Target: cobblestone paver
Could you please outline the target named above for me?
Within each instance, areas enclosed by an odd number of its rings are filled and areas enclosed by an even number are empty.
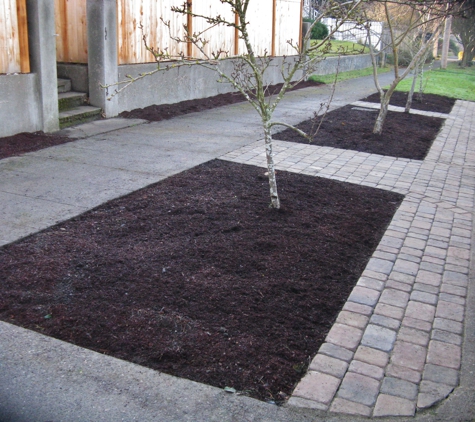
[[[450,114],[419,112],[415,113],[445,118],[446,122],[424,161],[401,159],[332,148],[278,141],[274,141],[276,169],[333,179],[397,192],[406,195],[380,243],[306,374],[295,390],[288,404],[355,415],[372,416],[412,416],[419,409],[427,408],[445,398],[458,384],[461,361],[463,325],[467,291],[475,190],[475,103],[458,101]],[[260,141],[224,155],[222,159],[265,167],[264,143]],[[375,108],[377,104],[357,102],[356,107]],[[391,107],[396,112],[404,109]]]

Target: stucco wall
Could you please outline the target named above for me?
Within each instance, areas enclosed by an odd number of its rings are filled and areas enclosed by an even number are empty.
[[[343,72],[362,69],[367,68],[372,66],[371,57],[368,53],[363,55],[355,55],[336,57],[328,57],[324,60],[317,64],[316,71],[312,74],[320,75],[324,75],[329,74],[336,73],[337,67],[339,72]]]
[[[214,71],[200,66],[195,65],[176,68],[159,72],[154,75],[146,77],[132,84],[118,95],[119,112],[141,108],[151,105],[174,103],[187,100],[203,98],[234,91],[230,83],[218,82],[218,74]],[[142,64],[138,65],[119,65],[119,81],[126,79],[126,75],[136,76],[156,69],[156,64]],[[282,82],[280,71],[283,58],[275,58],[266,73],[266,84],[276,84]],[[233,60],[222,62],[222,67],[227,74],[233,74]]]
[[[0,75],[0,137],[8,136],[23,132],[34,132],[43,129],[42,124],[41,110],[39,106],[40,100],[38,93],[37,78],[37,74],[20,74],[16,75]]]
[[[217,82],[218,76],[214,71],[198,66],[186,66],[159,72],[133,83],[118,95],[119,113],[126,110],[132,110],[136,108],[142,108],[150,105],[174,103],[187,100],[203,98],[233,91],[233,87],[228,83]],[[335,57],[330,57],[319,63],[314,74],[321,75],[335,73],[337,68],[341,72],[366,68],[371,66],[371,60],[370,55],[359,55],[357,56],[344,56],[339,59]],[[134,76],[152,71],[157,68],[155,64],[141,64],[137,65],[121,65],[118,69],[118,81],[127,80],[126,75]],[[280,74],[283,58],[275,58],[272,65],[268,70],[266,84],[276,84],[283,81]],[[232,60],[223,65],[229,75],[233,70]],[[112,93],[112,87],[108,93]]]

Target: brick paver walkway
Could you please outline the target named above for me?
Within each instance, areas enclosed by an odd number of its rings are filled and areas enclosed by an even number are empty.
[[[417,409],[426,408],[443,399],[458,385],[464,317],[467,291],[475,190],[475,102],[457,101],[450,115],[431,114],[446,118],[446,122],[424,161],[401,159],[332,148],[274,141],[276,169],[324,177],[404,193],[405,198],[326,339],[289,401],[289,405],[367,416],[412,416]],[[263,140],[223,155],[222,159],[265,167]],[[356,102],[357,107],[375,107],[368,103]]]

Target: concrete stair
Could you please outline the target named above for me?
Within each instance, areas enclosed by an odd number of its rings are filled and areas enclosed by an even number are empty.
[[[58,79],[58,97],[59,117],[60,129],[100,119],[102,111],[100,108],[87,105],[87,94],[78,92],[71,91],[71,81],[67,79]]]

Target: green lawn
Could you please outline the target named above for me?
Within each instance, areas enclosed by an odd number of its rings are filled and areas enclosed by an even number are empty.
[[[430,93],[470,101],[475,101],[475,66],[469,67],[463,69],[459,67],[457,63],[453,62],[445,70],[441,69],[437,69],[424,72],[424,93]],[[409,91],[412,83],[412,77],[401,81],[397,87],[398,91]]]
[[[456,62],[449,63],[447,70],[439,69],[424,72],[424,93],[436,94],[462,100],[475,101],[475,66],[464,68],[460,68]],[[372,74],[372,67],[360,70],[338,73],[338,81],[356,78]],[[328,75],[314,75],[310,76],[309,80],[329,84],[335,82],[335,73]],[[399,83],[396,89],[399,91],[409,91],[412,83],[412,77],[409,77]],[[383,73],[392,70],[390,67],[383,69],[378,68],[378,73]]]
[[[338,81],[342,81],[370,75],[373,73],[373,67],[363,69],[345,72],[340,72],[338,75]],[[328,75],[313,75],[309,77],[309,80],[322,83],[329,84],[333,83],[335,80],[335,74],[330,74]],[[378,68],[378,73],[384,73],[393,69],[388,67],[383,69]]]

